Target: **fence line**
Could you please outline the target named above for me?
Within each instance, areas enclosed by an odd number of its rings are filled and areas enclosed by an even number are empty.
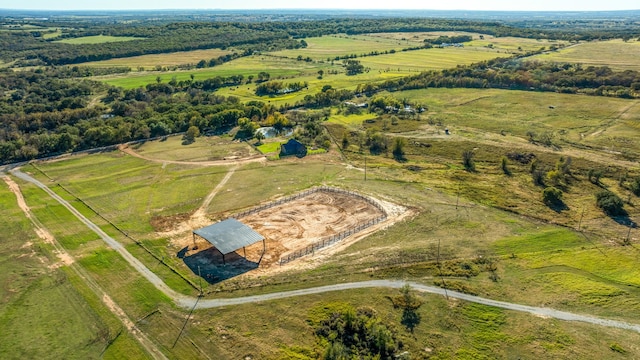
[[[364,222],[360,223],[353,227],[338,234],[326,237],[311,244],[302,249],[297,250],[280,258],[279,264],[282,265],[299,258],[305,256],[312,254],[317,250],[319,250],[334,244],[346,238],[381,222],[387,220],[387,215],[386,214],[377,218]]]
[[[360,223],[338,234],[323,238],[309,245],[302,249],[296,250],[279,259],[279,264],[282,265],[299,258],[307,255],[312,254],[316,251],[334,244],[345,238],[386,220],[388,216],[387,212],[381,204],[370,198],[353,191],[327,186],[317,186],[301,192],[278,199],[268,203],[236,214],[232,217],[238,219],[260,212],[285,203],[305,197],[317,192],[339,193],[358,198],[372,205],[382,212],[383,215],[371,220]]]
[[[233,217],[237,219],[251,215],[271,208],[300,198],[305,197],[317,192],[331,192],[344,194],[361,199],[374,206],[386,216],[386,211],[382,205],[370,198],[355,192],[327,186],[318,186],[320,187],[315,187],[296,194],[287,196],[257,207],[235,214]]]

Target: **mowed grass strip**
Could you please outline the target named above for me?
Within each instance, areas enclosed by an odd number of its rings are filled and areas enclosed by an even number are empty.
[[[584,66],[607,66],[614,70],[620,71],[631,70],[640,71],[640,62],[638,62],[638,55],[640,52],[640,41],[624,41],[620,39],[615,40],[601,41],[596,41],[581,43],[559,50],[534,56],[529,59],[533,60],[557,62],[578,63]]]
[[[97,44],[113,42],[120,42],[137,40],[141,40],[146,39],[141,37],[113,36],[98,35],[93,36],[89,36],[74,38],[64,39],[56,41],[55,42],[70,44]]]
[[[229,54],[233,51],[218,49],[208,49],[206,50],[198,50],[160,54],[153,54],[130,57],[82,63],[77,65],[100,67],[129,67],[134,70],[140,67],[148,70],[160,66],[167,67],[186,64],[195,64],[202,60],[208,60]]]

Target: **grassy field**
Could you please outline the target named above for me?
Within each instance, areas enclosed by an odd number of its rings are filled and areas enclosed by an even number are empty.
[[[146,356],[135,341],[126,332],[115,339],[122,325],[70,268],[60,264],[50,245],[44,243],[36,235],[27,219],[17,205],[15,196],[9,192],[3,181],[0,190],[0,201],[3,205],[0,211],[3,220],[0,224],[2,236],[3,250],[0,254],[0,261],[3,270],[0,276],[0,325],[5,330],[0,333],[0,357],[8,359],[21,358],[58,358],[81,359],[118,358],[125,354]],[[55,232],[65,244],[72,244],[77,228],[65,220],[59,227],[69,226],[69,233]],[[38,204],[30,203],[39,220],[48,221],[47,213],[60,213],[55,208],[47,208],[45,214]],[[39,192],[24,186],[25,197],[42,196]],[[72,234],[68,240],[66,234]],[[110,340],[116,340],[109,346]]]
[[[640,135],[637,124],[640,119],[640,101],[599,97],[579,96],[550,93],[493,90],[461,89],[429,89],[393,93],[394,96],[428,104],[429,112],[425,116],[429,121],[441,123],[462,136],[479,138],[488,137],[487,133],[511,135],[526,138],[529,131],[539,135],[548,133],[559,146],[575,144],[618,152],[622,155],[640,153],[640,144],[632,139]],[[503,141],[509,142],[501,136]]]
[[[316,74],[321,67],[315,64],[298,61],[291,59],[284,59],[266,56],[248,56],[212,68],[198,69],[184,71],[149,72],[145,74],[134,73],[123,76],[111,76],[96,79],[107,83],[111,85],[118,86],[128,89],[139,87],[151,83],[155,83],[157,78],[160,77],[162,82],[167,82],[174,78],[178,81],[183,80],[188,80],[193,73],[195,80],[201,80],[218,76],[225,77],[235,75],[242,75],[246,78],[250,75],[257,76],[260,71],[268,72],[273,80],[278,77],[294,77],[306,74]]]
[[[502,56],[494,50],[466,48],[436,48],[421,50],[402,52],[391,54],[362,58],[361,63],[365,66],[370,68],[374,71],[399,71],[420,72],[430,70],[436,70],[454,68],[458,65],[467,65],[474,63]]]
[[[287,50],[272,52],[271,55],[293,58],[297,58],[298,56],[307,57],[320,61],[329,61],[338,56],[350,55],[353,54],[358,56],[375,51],[381,52],[393,50],[398,51],[405,47],[401,41],[386,38],[360,35],[359,36],[337,35],[328,35],[328,36],[305,38],[308,46],[303,49]]]
[[[607,66],[614,70],[618,71],[631,70],[640,71],[640,63],[636,60],[640,49],[640,41],[631,41],[625,42],[619,39],[617,40],[601,41],[580,43],[560,50],[542,54],[531,57],[531,59],[546,61],[575,63],[579,63],[585,66]]]
[[[71,44],[96,44],[112,42],[119,42],[136,40],[140,40],[145,38],[120,36],[117,37],[113,36],[98,35],[94,36],[89,36],[76,38],[72,38],[55,41],[56,42]]]
[[[174,161],[207,161],[222,160],[226,158],[242,158],[257,154],[253,147],[245,142],[234,141],[230,136],[203,136],[196,138],[196,141],[190,144],[183,145],[183,141],[181,136],[173,136],[161,141],[151,141],[138,144],[132,147],[139,155],[152,159],[158,159]]]
[[[178,52],[163,54],[153,54],[130,57],[83,63],[81,65],[85,66],[106,67],[128,67],[135,71],[141,67],[147,70],[152,70],[157,66],[168,67],[185,64],[196,64],[201,60],[208,60],[232,53],[230,50],[212,49],[207,50],[197,50],[182,52]]]
[[[417,162],[415,155],[410,158],[411,163],[426,167],[426,171],[413,173],[385,157],[369,157],[369,180],[364,182],[360,171],[348,168],[333,155],[283,160],[263,165],[246,165],[239,169],[213,200],[208,211],[213,215],[235,211],[317,184],[335,185],[373,195],[421,210],[418,215],[393,227],[365,238],[314,269],[296,269],[270,276],[233,278],[217,285],[205,285],[207,292],[214,291],[217,297],[223,297],[291,289],[336,282],[375,278],[402,278],[432,283],[438,273],[434,261],[439,238],[447,278],[452,286],[489,297],[620,318],[624,312],[626,321],[636,321],[640,316],[635,288],[620,289],[620,284],[636,284],[637,275],[633,265],[637,256],[632,248],[612,246],[598,236],[590,235],[590,241],[570,230],[469,202],[465,198],[486,195],[500,185],[499,176],[480,161],[492,148],[479,149],[478,174],[469,174],[444,165],[457,162],[453,148],[465,148],[465,141],[456,141]],[[632,354],[637,353],[637,334],[543,319],[457,302],[449,305],[440,297],[428,296],[430,305],[421,310],[422,321],[414,337],[405,331],[407,348],[413,353],[427,346],[441,356],[474,358],[542,353],[559,357],[598,354],[606,356],[614,342]],[[202,196],[215,187],[225,172],[224,168],[192,169],[149,163],[115,153],[108,153],[37,165],[48,175],[65,186],[120,226],[136,228],[141,237],[148,227],[142,224],[154,215],[172,216],[197,207]],[[316,348],[312,331],[304,320],[311,309],[333,301],[348,301],[357,306],[372,306],[390,321],[397,321],[391,305],[371,299],[371,291],[335,293],[211,311],[198,311],[175,355],[193,354],[187,346],[190,340],[222,357],[250,357],[276,359]],[[144,286],[140,282],[126,280],[127,268],[113,252],[95,249],[83,256],[82,265],[104,281],[122,302],[139,304],[131,312],[139,317],[159,306],[163,312],[143,325],[162,345],[172,341],[170,333],[158,330],[170,323],[179,328],[179,312],[168,309],[159,298],[131,294],[125,295],[116,283],[125,288]],[[136,150],[155,156],[175,153],[183,146],[175,141],[145,144]],[[182,272],[188,271],[168,245],[168,238],[148,241],[155,251],[162,253]],[[151,194],[168,194],[180,187],[190,188],[181,198],[168,196],[148,208]],[[491,281],[483,263],[476,261],[481,255],[496,262],[499,281]],[[175,157],[186,160],[203,156],[194,151]],[[191,176],[195,181],[179,185],[172,180]],[[461,200],[435,189],[463,193]],[[142,260],[154,269],[159,269],[156,260]],[[497,318],[495,327],[485,328],[488,319]],[[231,320],[239,314],[248,314],[241,323]],[[529,204],[533,212],[541,212],[543,206]],[[134,227],[128,225],[134,212],[138,218]],[[376,291],[382,300],[391,290]],[[357,166],[362,166],[360,157],[349,159]],[[47,225],[58,222],[43,215]],[[460,190],[457,179],[468,179]],[[90,242],[80,246],[92,248]]]

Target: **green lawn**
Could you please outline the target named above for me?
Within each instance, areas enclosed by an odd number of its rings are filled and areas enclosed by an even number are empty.
[[[182,136],[172,136],[162,140],[150,141],[132,146],[133,150],[142,156],[147,158],[174,161],[210,161],[234,158],[242,158],[257,154],[255,150],[246,142],[234,141],[230,136],[203,136],[196,138],[194,142],[190,144],[183,144]]]
[[[117,37],[113,36],[97,35],[95,36],[89,36],[76,38],[72,38],[55,41],[56,42],[64,43],[69,44],[98,44],[112,42],[119,42],[137,40],[141,40],[145,38],[120,36]]]
[[[359,59],[364,66],[370,68],[374,71],[382,72],[387,71],[399,71],[420,72],[430,70],[436,70],[454,68],[458,65],[468,65],[473,63],[491,59],[507,55],[502,55],[496,51],[479,48],[466,48],[436,48],[395,53]]]

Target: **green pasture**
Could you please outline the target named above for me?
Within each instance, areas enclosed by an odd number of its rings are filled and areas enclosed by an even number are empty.
[[[556,144],[574,143],[636,153],[640,152],[640,143],[633,140],[640,135],[640,128],[637,124],[640,119],[640,107],[637,100],[633,100],[540,92],[511,91],[488,89],[426,89],[393,93],[393,96],[427,104],[429,111],[425,117],[441,123],[460,134],[485,138],[486,133],[501,133],[526,138],[529,131],[537,135],[548,133]],[[475,134],[467,129],[479,130]]]
[[[225,55],[230,54],[231,50],[212,49],[198,50],[160,54],[152,54],[123,58],[119,58],[78,64],[84,66],[107,67],[128,67],[135,71],[141,67],[147,70],[152,70],[157,66],[168,67],[186,64],[196,64],[202,60],[208,60]]]
[[[512,53],[522,53],[530,51],[536,51],[542,48],[549,49],[552,45],[557,47],[569,45],[569,42],[558,40],[537,39],[533,39],[513,37],[495,37],[487,35],[484,35],[484,40],[474,35],[473,41],[463,44],[467,47],[474,47],[491,48],[498,51],[503,50]]]
[[[371,71],[352,76],[349,76],[344,73],[342,67],[336,64],[330,68],[341,72],[337,74],[326,74],[322,78],[318,78],[317,71],[310,74],[301,75],[290,80],[286,79],[280,80],[286,83],[287,81],[308,82],[308,87],[300,91],[276,96],[259,96],[255,95],[255,84],[248,84],[237,87],[219,89],[217,93],[224,96],[233,96],[237,97],[242,101],[259,100],[277,106],[288,104],[292,105],[299,101],[302,101],[306,95],[313,95],[320,92],[324,86],[329,85],[334,89],[347,89],[354,90],[359,85],[363,85],[371,83],[377,83],[387,80],[400,78],[409,74],[407,71],[391,71],[383,73],[379,73],[375,71]]]
[[[166,164],[150,162],[117,152],[112,152],[94,156],[77,157],[61,163],[44,163],[39,166],[45,173],[88,204],[101,215],[115,223],[121,228],[138,236],[149,233],[152,229],[150,222],[153,217],[177,214],[190,213],[199,207],[202,200],[213,189],[226,173],[226,167],[211,168],[185,165]]]
[[[271,55],[293,58],[300,56],[304,58],[309,57],[317,61],[323,61],[332,60],[336,57],[348,55],[355,55],[360,56],[375,51],[381,52],[394,50],[398,51],[405,47],[402,42],[396,40],[363,35],[351,36],[340,34],[342,35],[331,35],[319,37],[305,38],[308,45],[306,48],[270,52]]]
[[[116,358],[123,354],[145,356],[137,343],[126,332],[120,335],[117,340],[107,347],[107,343],[115,338],[121,327],[120,323],[82,281],[75,272],[66,267],[59,268],[59,260],[51,247],[37,237],[31,223],[17,206],[15,197],[2,181],[0,188],[0,213],[3,220],[0,224],[3,249],[0,253],[0,262],[3,270],[0,277],[0,325],[4,330],[0,335],[0,358],[48,358],[97,359],[104,350],[104,358]],[[43,209],[32,201],[44,197],[41,191],[21,183],[29,205],[34,205],[33,210],[39,220],[49,225],[56,224],[43,217]],[[62,244],[73,244],[72,240],[65,239],[66,233],[58,233]],[[66,222],[58,225],[74,228],[74,224]]]
[[[79,45],[82,44],[97,44],[113,42],[120,42],[136,40],[141,40],[145,38],[139,38],[141,37],[114,36],[97,35],[93,36],[88,36],[76,38],[72,38],[59,40],[54,42]]]
[[[459,65],[468,65],[473,63],[496,58],[501,56],[497,51],[491,50],[468,48],[437,48],[409,51],[363,58],[359,59],[364,66],[371,68],[373,72],[397,71],[420,72],[430,70],[436,70],[454,68]]]
[[[211,161],[238,158],[242,158],[258,154],[247,142],[235,141],[230,136],[201,136],[195,139],[194,143],[184,144],[181,136],[172,136],[162,140],[150,141],[130,146],[134,151],[142,156],[147,158],[174,161]]]
[[[579,63],[585,67],[590,66],[607,66],[614,70],[618,71],[631,70],[640,71],[640,64],[638,61],[638,55],[640,52],[640,41],[625,41],[618,39],[616,40],[586,42],[573,45],[563,49],[534,56],[529,59],[556,62]]]
[[[165,84],[174,78],[178,81],[183,80],[190,80],[193,74],[195,80],[202,80],[218,76],[225,77],[236,75],[242,75],[246,78],[251,75],[255,77],[261,72],[268,72],[273,80],[279,77],[293,77],[300,76],[304,74],[316,74],[320,67],[312,63],[308,63],[291,59],[285,59],[255,55],[257,56],[244,57],[212,68],[196,69],[185,71],[177,71],[149,72],[143,75],[136,73],[132,73],[125,75],[103,77],[95,79],[105,82],[110,85],[122,87],[128,89],[139,87],[143,87],[150,83],[155,83],[159,77]]]

